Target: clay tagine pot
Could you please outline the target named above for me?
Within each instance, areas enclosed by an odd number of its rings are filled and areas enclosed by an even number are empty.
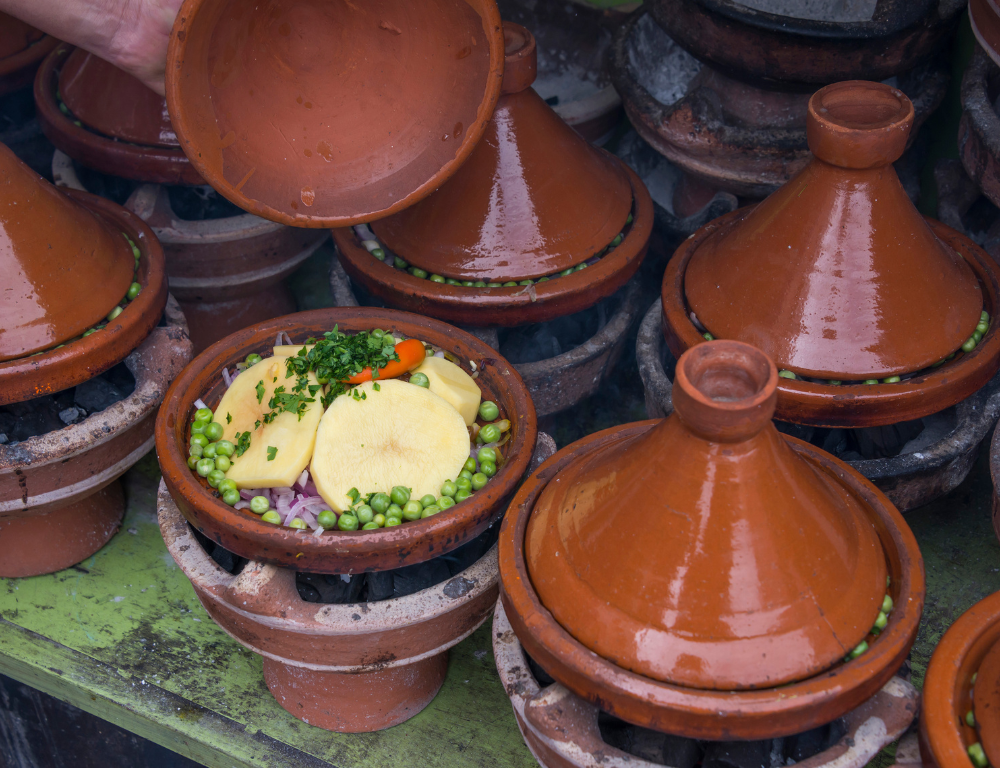
[[[530,87],[536,76],[537,56],[534,37],[521,26],[505,22],[506,56],[502,95],[482,141],[452,179],[420,203],[371,225],[375,236],[386,252],[384,263],[374,256],[350,228],[333,231],[345,271],[368,291],[393,306],[473,326],[511,326],[543,321],[585,309],[617,291],[635,273],[645,253],[652,226],[652,202],[640,179],[619,160],[582,140]],[[561,274],[587,263],[584,273]],[[462,283],[457,285],[426,278],[430,275]],[[410,269],[392,267],[397,258]]]
[[[0,217],[6,243],[0,263],[8,288],[0,302],[0,405],[19,402],[75,386],[120,362],[147,337],[159,320],[168,295],[162,250],[150,229],[141,220],[113,203],[85,193],[60,191],[27,167],[6,148],[0,144],[0,183],[4,191]],[[123,300],[134,281],[142,285],[141,293],[110,320],[106,319]],[[87,333],[100,324],[100,332]]]
[[[527,654],[563,686],[626,722],[691,738],[720,740],[770,738],[798,733],[834,720],[873,696],[897,671],[914,641],[923,604],[923,565],[914,537],[896,509],[875,487],[841,461],[803,442],[778,433],[771,422],[777,398],[777,369],[761,351],[742,343],[727,341],[699,345],[679,359],[674,394],[675,413],[665,420],[632,424],[597,433],[560,451],[527,480],[512,503],[500,539],[501,594],[504,610]],[[895,604],[880,635],[872,635],[887,593]]]
[[[35,98],[40,123],[47,138],[59,149],[87,166],[113,176],[154,183],[199,185],[205,183],[182,150],[170,122],[165,99],[122,70],[88,52],[64,43],[60,45],[46,57],[35,78]]]
[[[995,0],[970,0],[968,8],[972,30],[983,49],[996,64],[1000,65],[1000,7]]]
[[[935,649],[928,665],[924,683],[920,721],[920,750],[924,765],[939,768],[968,768],[977,764],[970,759],[976,752],[993,764],[1000,764],[1000,669],[1000,593],[995,593],[975,604],[948,629]]]
[[[0,13],[0,95],[4,95],[30,84],[41,61],[58,45],[59,41],[9,15]]]
[[[853,81],[826,86],[810,98],[808,132],[814,160],[791,181],[759,205],[741,209],[708,224],[680,247],[668,266],[663,282],[664,334],[675,356],[703,340],[704,334],[756,344],[783,370],[776,414],[784,421],[825,426],[873,426],[919,418],[956,404],[983,386],[1000,367],[1000,339],[992,321],[1000,287],[994,262],[969,239],[936,222],[926,222],[909,202],[890,164],[902,154],[913,119],[912,104],[901,92],[883,84]],[[986,310],[991,324],[981,337],[972,338]]]
[[[200,174],[223,195],[244,210],[280,223],[317,228],[351,225],[394,213],[420,200],[442,184],[466,160],[485,130],[501,88],[503,32],[494,0],[433,0],[418,5],[397,0],[362,6],[298,2],[255,7],[237,14],[226,0],[184,0],[171,34],[165,87],[171,120],[181,145]],[[327,52],[338,52],[327,62]]]
[[[528,466],[537,436],[536,413],[520,376],[497,352],[475,337],[439,321],[392,310],[351,307],[341,307],[288,315],[239,331],[200,354],[174,381],[160,410],[156,428],[157,453],[167,488],[186,519],[199,531],[238,556],[303,572],[344,574],[393,569],[442,555],[481,533],[503,514],[506,504]],[[321,536],[305,535],[283,526],[273,526],[244,511],[233,509],[211,494],[187,465],[187,433],[198,398],[213,408],[226,390],[221,371],[244,360],[251,352],[269,357],[277,335],[285,331],[295,344],[329,331],[335,326],[347,333],[378,328],[423,340],[454,354],[469,373],[475,373],[484,398],[494,400],[512,421],[508,460],[489,484],[461,505],[423,520],[377,531],[327,531]]]

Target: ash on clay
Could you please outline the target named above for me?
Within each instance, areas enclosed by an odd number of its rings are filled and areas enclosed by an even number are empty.
[[[636,726],[603,711],[598,714],[598,728],[605,743],[628,754],[655,764],[682,768],[782,768],[807,759],[834,746],[846,733],[846,727],[842,719],[794,736],[756,741],[707,741],[691,739]],[[531,657],[526,655],[530,672],[542,688],[556,682]]]
[[[135,379],[124,363],[120,363],[108,371],[77,386],[52,395],[48,395],[28,401],[0,406],[0,444],[15,445],[22,441],[48,433],[79,422],[88,416],[100,412],[130,396],[135,388]]]
[[[621,298],[616,294],[598,303],[595,307],[547,322],[498,330],[500,353],[514,365],[538,362],[555,357],[579,346],[595,335],[605,326],[620,304]]]
[[[648,91],[653,98],[667,106],[673,105],[687,93],[691,82],[702,68],[701,63],[675,43],[650,15],[645,14],[636,24],[628,42],[629,67],[635,80]]]
[[[755,10],[796,19],[845,23],[872,21],[879,0],[739,0],[738,5]]]

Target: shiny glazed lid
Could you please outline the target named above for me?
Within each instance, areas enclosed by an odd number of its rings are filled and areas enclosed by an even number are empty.
[[[812,677],[836,664],[868,634],[877,616],[886,590],[887,565],[878,534],[856,495],[800,456],[771,424],[776,398],[777,370],[762,352],[740,342],[722,341],[699,344],[680,357],[674,388],[674,414],[647,431],[574,461],[551,480],[535,505],[525,539],[527,565],[533,587],[556,621],[580,643],[618,666],[650,678],[691,688],[733,690],[771,687]]]
[[[619,160],[592,146],[564,122],[531,87],[536,75],[537,57],[534,37],[521,25],[504,22],[506,57],[503,80],[503,94],[481,140],[466,162],[444,186],[418,204],[374,224],[372,229],[388,248],[408,262],[431,273],[462,280],[508,281],[551,275],[581,263],[602,251],[624,228],[633,203],[629,179]]]
[[[938,238],[910,202],[891,164],[902,155],[913,120],[913,105],[902,92],[881,83],[850,81],[824,87],[810,98],[806,134],[815,159],[793,179],[754,208],[709,236],[692,256],[683,280],[687,303],[702,325],[716,338],[737,339],[759,347],[780,366],[803,376],[840,380],[868,380],[919,371],[951,355],[973,334],[983,308],[983,294],[972,270],[961,256]]]
[[[166,91],[171,121],[186,154],[207,182],[242,209],[279,223],[316,228],[357,224],[396,212],[429,194],[457,169],[482,135],[499,95],[502,76],[503,33],[495,0],[366,0],[267,0],[253,4],[235,0],[184,0],[173,27],[168,53]]]
[[[121,233],[113,230],[104,220],[65,195],[29,168],[5,146],[0,143],[0,272],[4,277],[4,290],[0,295],[0,361],[12,360],[59,344],[79,335],[103,319],[125,295],[133,280],[134,260],[129,244]]]
[[[985,754],[992,765],[1000,764],[1000,641],[997,641],[986,654],[979,668],[973,690],[973,708],[977,728]]]
[[[30,45],[44,37],[44,33],[7,14],[0,13],[0,59],[6,58],[27,49]]]
[[[59,80],[59,91],[65,104],[83,124],[108,136],[143,145],[170,147],[178,147],[179,143],[171,125],[165,99],[144,85],[139,80],[104,60],[78,47],[70,55],[61,69]]]

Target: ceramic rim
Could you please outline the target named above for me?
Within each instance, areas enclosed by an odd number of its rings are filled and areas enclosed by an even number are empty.
[[[55,48],[59,45],[60,41],[50,36],[46,35],[23,50],[4,59],[0,59],[0,96],[31,83],[32,74],[31,70]]]

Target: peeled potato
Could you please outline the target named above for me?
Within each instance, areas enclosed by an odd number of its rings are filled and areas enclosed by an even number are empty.
[[[440,396],[450,403],[462,416],[467,426],[471,426],[475,422],[481,399],[481,392],[474,379],[459,366],[443,358],[427,357],[412,373],[424,373],[428,377],[430,384],[430,391]]]
[[[349,490],[356,487],[361,494],[388,492],[396,485],[411,488],[411,498],[419,498],[427,494],[437,497],[444,482],[457,477],[470,453],[469,433],[461,416],[446,400],[426,389],[394,379],[379,381],[378,392],[371,381],[360,384],[355,388],[365,399],[356,400],[351,393],[335,399],[320,421],[311,467],[311,475],[321,497],[338,512],[350,507]]]
[[[215,412],[215,419],[224,426],[223,438],[237,444],[239,433],[251,431],[250,448],[240,457],[234,455],[232,468],[225,475],[241,488],[279,487],[292,485],[308,464],[312,455],[316,432],[323,412],[319,391],[315,396],[315,403],[308,403],[301,420],[296,413],[280,412],[269,425],[263,423],[264,415],[270,412],[268,405],[276,387],[282,386],[290,393],[297,382],[295,377],[286,377],[285,357],[265,359],[241,373],[225,393]],[[267,457],[269,446],[278,449],[270,462]],[[263,383],[263,395],[258,400],[257,383]],[[309,384],[317,384],[314,374],[308,373]]]
[[[304,345],[300,344],[298,345],[281,345],[273,347],[273,353],[275,357],[288,357],[297,355],[301,349],[305,348],[307,354],[315,345],[313,344]]]

